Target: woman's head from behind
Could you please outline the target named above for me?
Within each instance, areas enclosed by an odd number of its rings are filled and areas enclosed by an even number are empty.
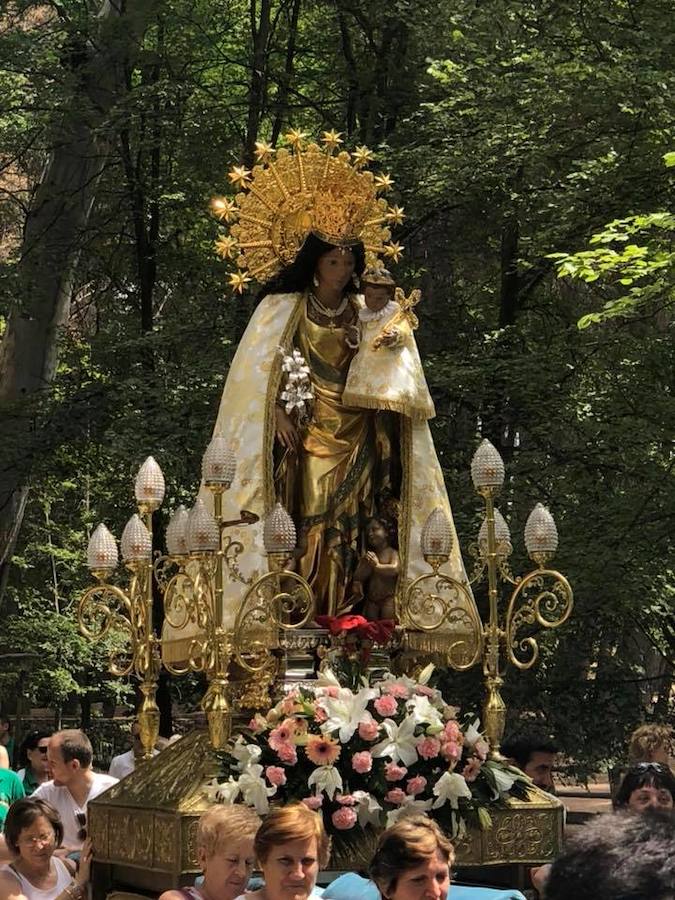
[[[675,802],[675,777],[668,767],[657,763],[638,763],[630,767],[624,776],[614,799],[613,804],[616,810],[626,809],[639,813],[654,809],[659,810],[672,810]]]
[[[10,807],[5,820],[4,835],[7,846],[11,853],[28,864],[37,863],[44,857],[50,857],[63,840],[63,826],[58,812],[47,802],[37,798],[30,797],[15,801]]]
[[[413,816],[400,820],[381,834],[370,869],[370,873],[385,900],[446,900],[450,885],[450,868],[454,860],[454,849],[436,822],[424,816]]]
[[[204,874],[206,888],[212,900],[232,900],[244,891],[255,862],[254,838],[262,822],[254,810],[242,805],[216,805],[201,816],[197,829],[197,850],[198,860]]]
[[[669,765],[673,744],[673,732],[671,726],[654,723],[650,723],[639,726],[630,737],[628,752],[629,764],[643,762],[654,762]]]
[[[264,876],[266,900],[304,900],[312,893],[319,870],[327,865],[329,856],[329,840],[324,829],[322,817],[301,803],[279,807],[268,814],[258,832],[255,841],[255,852]]]

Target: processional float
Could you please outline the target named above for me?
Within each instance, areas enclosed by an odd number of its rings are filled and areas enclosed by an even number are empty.
[[[152,519],[164,501],[165,485],[161,469],[151,456],[141,465],[134,486],[138,509],[125,526],[120,543],[126,577],[119,577],[117,541],[103,523],[91,534],[87,563],[96,581],[81,597],[77,615],[83,634],[92,639],[114,638],[109,670],[117,675],[137,677],[143,698],[138,715],[145,757],[134,773],[90,804],[90,832],[95,844],[101,891],[116,883],[152,891],[188,883],[198,869],[194,839],[197,816],[212,802],[208,784],[220,770],[219,754],[231,746],[232,731],[257,712],[265,712],[290,686],[311,682],[322,656],[336,649],[328,631],[315,627],[316,606],[313,588],[295,568],[296,532],[294,521],[279,502],[257,512],[243,509],[227,519],[224,503],[245,459],[245,445],[235,454],[226,434],[215,435],[202,462],[202,490],[191,511],[179,506],[166,528],[166,553],[156,548]],[[484,518],[475,543],[470,546],[475,568],[467,579],[447,565],[456,550],[454,527],[443,507],[433,508],[419,530],[420,549],[427,569],[400,577],[395,599],[398,626],[394,637],[372,659],[381,660],[396,650],[398,670],[410,675],[429,661],[461,673],[481,664],[485,687],[482,721],[491,759],[498,760],[507,709],[500,691],[507,665],[529,670],[538,660],[537,630],[554,629],[566,621],[572,611],[573,593],[565,576],[548,566],[559,544],[556,527],[549,510],[537,503],[526,522],[524,539],[534,569],[516,577],[509,566],[512,545],[508,525],[494,503],[506,478],[502,459],[490,441],[483,440],[471,461],[472,482],[484,505]],[[492,827],[484,831],[469,830],[457,843],[458,865],[548,861],[561,849],[562,807],[555,799],[532,787],[526,800],[513,798],[492,814]],[[209,732],[192,732],[153,758],[160,723],[155,693],[162,665],[174,676],[204,672],[207,686],[202,702]],[[292,196],[271,164],[272,149],[260,144],[259,161],[268,163],[265,177],[280,182],[279,204],[285,204],[287,232],[281,244],[297,251],[307,227],[311,173],[329,173],[340,136],[326,132],[324,152],[312,144],[303,169],[300,134],[293,132],[290,139],[296,156],[287,155],[283,164],[295,167],[299,190]],[[403,212],[376,195],[391,184],[389,176],[367,177],[372,200],[371,218],[363,221],[367,252],[397,259],[402,248],[389,240],[388,224],[400,222]],[[257,276],[266,269],[275,237],[246,242],[239,223],[218,244],[222,256],[237,258],[238,268],[229,281],[240,292],[249,280],[245,268]],[[231,175],[232,184],[251,189],[233,202],[219,197],[214,206],[222,221],[240,221],[250,197],[264,209],[265,197],[250,186],[251,174],[239,167]],[[241,558],[249,528],[263,544],[267,571],[242,571]],[[485,581],[487,585],[487,618],[482,621],[471,588]],[[351,177],[360,191],[359,175],[370,157],[365,148],[358,148]],[[158,602],[162,608],[165,632],[157,634],[152,625]]]

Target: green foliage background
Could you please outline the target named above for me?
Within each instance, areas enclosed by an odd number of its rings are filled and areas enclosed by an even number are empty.
[[[667,0],[624,0],[577,2],[429,0],[284,0],[247,4],[241,0],[163,0],[105,130],[113,148],[82,245],[70,322],[62,333],[58,378],[37,411],[41,445],[33,467],[31,497],[3,604],[0,650],[37,652],[29,680],[30,700],[49,706],[85,692],[108,697],[119,689],[105,674],[105,659],[75,634],[72,608],[88,577],[82,564],[88,533],[102,519],[118,536],[132,509],[132,476],[150,452],[160,461],[169,486],[163,515],[193,494],[231,356],[255,301],[227,296],[224,265],[213,254],[214,224],[206,212],[210,194],[227,190],[226,169],[248,157],[254,139],[276,139],[287,127],[343,130],[348,144],[368,143],[396,182],[395,197],[409,216],[398,237],[407,249],[396,277],[423,290],[419,343],[439,415],[432,425],[463,546],[468,546],[480,523],[467,468],[480,436],[490,437],[503,453],[510,474],[499,505],[517,537],[534,502],[549,504],[562,535],[558,564],[574,584],[577,605],[568,626],[541,639],[541,664],[529,674],[508,673],[505,692],[513,718],[545,722],[581,774],[620,754],[626,732],[644,718],[672,715],[673,630],[673,385],[672,176],[663,159],[672,152],[675,39]],[[21,227],[31,190],[77,92],[77,52],[97,40],[95,8],[83,0],[61,0],[48,8],[21,0],[11,8],[18,13],[45,13],[27,28],[6,16],[0,34],[0,174],[14,173],[26,182],[8,184],[0,201],[0,238],[5,242]],[[0,315],[22,294],[16,278],[17,250],[8,249],[0,259]],[[448,676],[451,692],[470,703],[479,697],[478,673]],[[11,702],[14,669],[0,674],[1,702]],[[516,537],[515,568],[526,567],[521,538]]]

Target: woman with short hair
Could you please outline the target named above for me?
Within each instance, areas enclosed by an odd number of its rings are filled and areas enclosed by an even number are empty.
[[[370,873],[384,900],[446,900],[450,886],[450,869],[454,861],[454,850],[451,843],[434,820],[421,815],[401,819],[381,834],[370,868]]]
[[[245,893],[237,900],[306,900],[319,896],[315,891],[316,879],[321,868],[327,865],[330,852],[330,842],[324,828],[322,817],[301,803],[294,803],[271,811],[264,820],[255,838],[254,846],[257,859],[262,871],[265,884],[259,890]]]
[[[74,864],[69,860],[63,861],[55,855],[55,851],[61,844],[63,837],[63,825],[57,811],[47,801],[31,797],[15,801],[9,809],[5,823],[4,835],[8,849],[13,858],[11,863],[0,868],[0,900],[82,900],[86,896],[92,855],[90,843],[86,842],[82,850],[78,872],[74,875]]]
[[[29,733],[24,739],[21,745],[20,756],[23,766],[17,773],[23,784],[26,796],[30,796],[42,784],[49,780],[50,776],[47,754],[51,732],[36,730]]]
[[[168,890],[162,894],[158,900],[232,900],[245,890],[255,862],[254,838],[262,822],[255,811],[243,805],[217,805],[212,807],[200,817],[197,827],[196,844],[198,861],[204,877],[202,885]]]
[[[624,776],[613,801],[614,810],[628,810],[638,813],[642,813],[651,809],[669,811],[673,809],[675,801],[675,777],[668,767],[659,763],[651,762],[641,762],[631,766]]]

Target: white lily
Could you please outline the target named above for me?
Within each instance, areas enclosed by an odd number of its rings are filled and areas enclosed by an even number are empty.
[[[358,804],[357,813],[359,825],[363,828],[371,824],[376,827],[381,826],[381,820],[382,808],[373,795],[365,791],[360,790],[352,792],[352,796],[357,800]]]
[[[326,712],[328,718],[321,726],[322,733],[332,733],[339,730],[339,741],[344,744],[351,740],[361,721],[372,721],[372,716],[366,709],[368,703],[378,696],[379,692],[371,688],[363,688],[357,694],[347,689],[341,689],[337,698],[327,696],[321,697],[321,704]]]
[[[465,744],[472,747],[482,736],[479,730],[480,721],[477,717],[472,724],[468,726],[464,733]]]
[[[277,786],[268,787],[267,783],[262,777],[263,767],[260,765],[251,765],[248,770],[240,776],[238,784],[240,790],[244,801],[247,805],[255,807],[256,811],[260,814],[266,814],[269,810],[269,803],[268,798],[277,792]]]
[[[214,799],[225,804],[233,804],[241,792],[238,782],[231,777],[226,782],[216,785]]]
[[[409,714],[412,716],[416,723],[427,723],[433,726],[442,726],[442,719],[439,710],[432,704],[427,696],[415,695],[406,702]]]
[[[435,667],[434,663],[429,663],[421,672],[418,677],[417,681],[419,684],[426,685],[430,679],[434,671]]]
[[[382,726],[388,736],[372,748],[371,753],[374,758],[389,757],[395,762],[401,761],[406,767],[414,764],[418,758],[414,733],[416,722],[412,716],[408,716],[398,725],[391,719],[384,720]]]
[[[231,755],[237,759],[238,764],[237,768],[241,772],[245,771],[249,765],[257,763],[261,756],[262,752],[261,748],[254,744],[247,744],[242,737],[239,737],[235,743],[231,751]]]
[[[323,687],[336,687],[341,688],[340,682],[330,668],[327,668],[320,672],[315,684],[315,688],[319,689]]]
[[[398,819],[417,814],[426,813],[432,806],[432,802],[430,799],[422,801],[418,800],[409,795],[402,804],[397,808],[388,812],[386,819],[386,826],[387,828],[394,824]]]
[[[319,766],[312,773],[308,780],[308,787],[315,787],[317,793],[324,792],[332,800],[337,791],[342,791],[343,787],[342,779],[338,770],[333,766]]]
[[[459,774],[455,772],[445,772],[438,780],[433,788],[433,793],[437,798],[433,803],[433,808],[437,809],[443,806],[446,802],[450,803],[452,809],[458,809],[458,799],[462,798],[471,799],[472,795],[465,779]]]
[[[489,760],[484,763],[484,768],[488,768],[494,779],[496,789],[493,793],[492,799],[498,799],[500,795],[507,793],[511,790],[517,776],[501,766],[500,764],[492,760]]]

